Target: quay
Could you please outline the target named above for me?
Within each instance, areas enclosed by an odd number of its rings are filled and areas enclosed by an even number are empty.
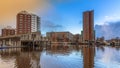
[[[7,47],[5,48],[12,47],[25,47],[28,46],[26,47],[33,46],[34,47],[39,46],[37,47],[50,44],[50,42],[47,38],[43,37],[42,36],[40,32],[33,32],[31,33],[26,34],[14,35],[2,37],[0,37],[0,49],[3,45],[7,45]]]
[[[2,46],[4,47],[0,47],[0,49],[4,49],[13,48],[22,48],[26,46]]]

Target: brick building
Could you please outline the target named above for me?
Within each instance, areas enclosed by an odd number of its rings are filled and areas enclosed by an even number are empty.
[[[11,28],[13,27],[8,26],[7,27],[2,29],[2,36],[6,36],[15,35],[15,29]]]
[[[94,11],[93,10],[91,11],[87,11],[83,13],[83,35],[82,33],[83,37],[83,42],[88,41],[95,41],[95,37],[94,24]]]
[[[25,34],[33,32],[39,32],[40,30],[40,19],[37,15],[28,13],[27,11],[21,11],[21,12],[17,14],[17,26],[16,24],[17,30],[17,34]]]
[[[47,32],[47,34],[46,34],[48,39],[52,41],[53,42],[72,42],[73,40],[73,34],[69,32]]]
[[[81,43],[82,41],[82,35],[78,34],[75,34],[73,38],[75,44],[76,43]]]

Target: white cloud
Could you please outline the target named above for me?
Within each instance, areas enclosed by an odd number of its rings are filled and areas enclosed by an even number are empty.
[[[102,25],[106,24],[107,25],[111,22],[116,22],[120,20],[120,15],[119,14],[117,15],[118,14],[115,14],[111,15],[107,15],[105,16],[95,24]]]

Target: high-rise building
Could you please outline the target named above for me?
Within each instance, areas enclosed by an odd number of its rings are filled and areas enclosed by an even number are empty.
[[[25,34],[33,32],[37,32],[40,31],[40,19],[37,15],[33,14],[31,14],[25,11],[21,11],[21,12],[17,14],[17,34]]]
[[[8,26],[7,27],[2,29],[2,36],[6,36],[15,35],[15,29],[11,28],[13,27]]]
[[[31,14],[31,30],[32,32],[36,32],[40,31],[40,18],[34,14]]]
[[[91,11],[87,11],[83,13],[83,42],[88,41],[94,41],[95,40],[95,36],[94,25],[94,11],[93,10]]]

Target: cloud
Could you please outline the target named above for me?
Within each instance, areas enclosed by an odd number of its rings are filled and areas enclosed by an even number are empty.
[[[102,18],[102,20],[100,19],[99,23],[95,23],[100,25],[107,24],[111,23],[111,20],[114,24],[115,22],[120,20],[120,16],[117,14],[113,14],[111,15],[107,15]]]
[[[56,24],[52,22],[47,20],[43,20],[41,24],[41,30],[45,32],[56,31],[60,31],[64,29],[64,27],[62,25]]]
[[[118,22],[109,22],[109,24],[97,25],[95,25],[95,28],[97,37],[99,37],[103,36],[107,39],[118,37],[120,37],[120,21],[116,21]]]

